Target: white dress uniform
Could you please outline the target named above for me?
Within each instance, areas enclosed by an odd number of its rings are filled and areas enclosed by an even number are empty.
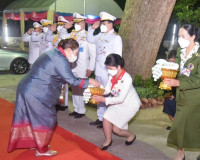
[[[44,35],[42,39],[41,38],[40,47],[40,55],[54,48],[52,43],[54,36],[55,35],[47,36],[47,33],[49,29],[49,28],[45,26],[50,25],[54,24],[52,23],[54,22],[44,19],[43,19],[39,22],[41,23],[43,27],[43,31]]]
[[[57,34],[53,34],[53,30],[52,32],[49,28],[45,36],[45,41],[49,44],[49,48],[53,48],[52,49],[57,47],[59,42],[61,41],[61,38],[59,38],[64,36],[60,36],[60,35],[59,31]]]
[[[58,43],[63,39],[69,38],[67,37],[69,36],[67,31],[64,27],[65,24],[70,22],[66,20],[63,16],[59,16],[58,18],[58,22],[57,25],[58,23],[57,30],[57,35],[53,36],[53,46],[56,47],[57,47]],[[51,30],[51,34],[52,36],[52,32]],[[50,33],[49,31],[48,34]]]
[[[96,55],[96,49],[95,44],[89,43],[86,39],[87,31],[83,30],[81,31],[77,31],[73,30],[72,32],[68,34],[66,29],[64,28],[62,28],[60,32],[60,39],[70,38],[74,38],[79,44],[79,51],[77,61],[73,63],[72,64],[71,66],[73,74],[77,77],[82,78],[87,78],[86,75],[86,70],[90,70],[93,71],[95,67]],[[77,87],[73,87],[72,85],[72,97],[73,101],[74,111],[80,114],[85,114],[86,111],[83,96],[83,91],[85,90]],[[73,16],[73,18],[76,13],[76,17],[83,18],[82,20],[86,18],[85,16],[85,18],[77,13],[76,12]]]
[[[108,107],[106,111],[105,112],[103,117],[116,126],[121,129],[128,129],[128,122],[132,119],[139,109],[140,107],[140,102],[141,104],[139,97],[132,84],[132,79],[130,75],[126,72],[125,73],[122,78],[123,79],[118,80],[118,83],[113,86],[112,91],[111,88],[112,84],[111,81],[112,77],[110,75],[108,83],[105,89],[105,94],[111,93],[113,97],[107,97],[105,102]]]
[[[64,37],[68,34],[65,29],[64,29],[62,25],[58,25],[60,26],[57,26],[57,35],[53,35],[53,32],[49,29],[46,36],[47,36],[47,39],[52,40],[52,44],[55,49],[57,47],[59,42],[63,39],[65,39]],[[67,83],[65,84],[64,85],[64,103],[59,105],[63,106],[68,106],[68,91],[69,87]],[[61,21],[59,22],[63,22],[60,20],[65,20],[63,16],[61,16],[57,19]],[[65,23],[68,23],[67,19]]]
[[[59,26],[57,26],[57,33],[56,35],[52,33],[54,32],[49,29],[48,30],[45,37],[45,40],[50,50],[50,48],[56,48],[58,44],[62,38],[63,37],[65,37],[61,35],[64,34],[66,34],[65,30],[63,33],[60,33],[60,29],[59,31],[58,28],[63,28],[62,24],[63,25],[67,23],[69,22],[62,16],[59,16],[58,18],[58,22]],[[64,103],[59,105],[64,106],[68,106],[68,84],[65,84],[64,87],[65,94],[64,95]]]
[[[90,27],[88,31],[87,38],[88,42],[95,44],[96,44],[96,49],[97,53],[96,60],[95,72],[96,80],[98,81],[105,87],[108,81],[108,76],[107,69],[104,63],[105,63],[106,58],[109,54],[113,53],[118,54],[121,56],[122,56],[122,40],[120,36],[114,30],[114,29],[110,31],[107,33],[102,33],[102,32],[97,35],[93,35],[93,34],[95,30]],[[106,109],[106,107],[105,103],[99,103],[97,106],[97,115],[99,120],[102,121],[103,119],[103,115]],[[106,14],[107,17],[105,18],[108,20],[113,20],[113,16],[109,15]],[[103,20],[102,17],[101,20]]]
[[[54,32],[49,29],[47,30],[45,38],[45,41],[48,48],[45,50],[49,50],[55,48],[56,48],[61,39],[60,38],[60,30],[58,30],[58,28],[64,28],[62,27],[64,26],[59,26],[61,25],[57,26],[57,30],[57,34],[53,34],[53,33]],[[58,24],[59,24],[63,23],[61,24],[63,25],[65,24],[69,22],[62,16],[59,16],[58,19]],[[66,32],[62,33],[65,34],[65,33]]]
[[[71,64],[73,74],[77,77],[84,78],[86,78],[86,70],[90,70],[93,71],[95,67],[96,55],[96,49],[95,45],[88,42],[87,41],[86,39],[87,31],[83,30],[78,32],[74,30],[69,34],[63,34],[63,31],[61,31],[62,38],[60,39],[67,38],[72,38],[76,39],[79,44],[79,51],[77,61]],[[72,97],[74,109],[74,111],[80,114],[85,114],[86,111],[83,96],[83,91],[85,90],[77,87],[73,87],[72,85]]]
[[[53,41],[55,37],[55,36],[51,30],[49,28],[48,30],[45,34],[40,46],[41,46],[41,52],[40,53],[42,54],[56,47],[53,46]]]
[[[42,33],[34,32],[34,30],[30,36],[28,33],[26,33],[22,36],[22,40],[25,42],[29,42],[29,52],[28,61],[31,66],[39,56],[40,54],[40,44],[42,37],[43,39],[44,34]],[[36,22],[32,23],[35,25],[33,26],[37,25],[37,27],[42,26],[38,23]]]
[[[90,70],[93,71],[95,67],[96,55],[96,49],[95,45],[90,43],[86,41],[86,38],[87,32],[84,30],[77,32],[72,32],[70,37],[73,38],[75,38],[77,41],[79,44],[79,52],[78,56],[77,61],[72,64],[72,70],[73,74],[77,77],[83,78],[87,78],[86,75],[86,70]],[[86,111],[83,96],[83,91],[85,90],[77,87],[73,87],[72,85],[72,95],[73,101],[74,111],[80,114],[85,114]],[[76,37],[78,38],[76,39],[75,37]]]

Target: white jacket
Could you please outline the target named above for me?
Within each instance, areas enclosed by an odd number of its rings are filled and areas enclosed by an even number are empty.
[[[64,28],[63,27],[60,31],[59,36],[60,39],[73,38],[79,43],[79,52],[78,57],[76,62],[72,63],[72,71],[76,77],[85,78],[86,78],[86,71],[87,69],[93,71],[95,67],[96,55],[96,48],[94,44],[90,43],[86,40],[87,32],[88,31],[83,30],[78,32],[74,30],[70,33],[67,33],[67,30]]]
[[[39,57],[40,53],[40,43],[44,35],[43,33],[38,34],[37,32],[32,32],[32,34],[30,35],[27,33],[26,33],[22,36],[22,40],[25,42],[29,42],[29,55],[28,60],[29,64],[33,64],[38,57]]]
[[[110,75],[109,80],[105,88],[105,92],[104,93],[105,95],[110,93],[114,96],[112,97],[107,97],[106,100],[106,105],[112,105],[116,104],[120,105],[127,104],[131,105],[131,102],[136,102],[140,103],[140,99],[136,91],[133,86],[132,82],[133,82],[131,77],[126,71],[121,80],[118,80],[118,83],[114,85],[114,86],[111,91],[112,82],[111,84],[111,80],[112,78]],[[134,107],[138,107],[134,109],[139,110],[140,105]]]
[[[114,29],[112,30],[108,33],[100,33],[97,35],[93,35],[94,31],[95,30],[90,27],[88,31],[87,37],[87,41],[91,43],[96,44],[96,48],[97,54],[96,60],[95,75],[97,76],[104,77],[108,77],[107,69],[104,63],[105,63],[106,58],[108,55],[113,53],[118,54],[121,56],[122,56],[122,40],[120,36],[115,31],[114,33]]]
[[[40,46],[40,54],[42,54],[54,48],[52,43],[55,36],[49,28],[46,34],[45,32],[44,35],[41,41]]]

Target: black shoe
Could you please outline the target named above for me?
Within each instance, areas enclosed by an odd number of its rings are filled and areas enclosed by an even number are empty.
[[[90,122],[90,125],[97,125],[103,122],[98,119],[96,121],[92,122]]]
[[[109,146],[113,145],[112,144],[112,140],[109,145],[105,146],[103,145],[99,148],[102,150],[107,150]]]
[[[184,156],[182,160],[185,160],[185,154]]]
[[[81,114],[77,113],[74,117],[75,118],[81,118],[81,117],[85,116],[85,114]]]
[[[132,144],[136,139],[136,134],[134,138],[132,141],[129,141],[131,142],[125,141],[125,143],[127,146]]]
[[[103,128],[103,123],[101,121],[101,123],[97,125],[97,128]]]
[[[169,126],[165,129],[167,130],[171,130],[171,127]]]
[[[74,116],[78,114],[78,113],[74,111],[75,112],[69,113],[69,116]]]
[[[61,111],[59,110],[63,111],[67,109],[69,107],[67,106],[62,106],[58,104],[56,106],[55,104],[56,110],[57,112],[58,110]]]
[[[197,158],[197,160],[200,160],[200,154]]]

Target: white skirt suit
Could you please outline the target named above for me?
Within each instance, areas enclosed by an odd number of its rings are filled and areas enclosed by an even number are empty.
[[[104,95],[107,94],[111,93],[112,97],[107,97],[105,102],[108,107],[103,117],[110,122],[116,126],[121,129],[128,129],[128,122],[132,119],[139,109],[140,107],[140,102],[141,104],[139,97],[132,84],[132,82],[133,82],[131,77],[126,71],[122,77],[113,87],[111,91],[112,82],[111,81],[112,77],[109,77],[109,80],[105,89],[105,91]]]

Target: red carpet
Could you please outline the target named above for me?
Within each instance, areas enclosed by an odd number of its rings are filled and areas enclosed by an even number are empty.
[[[14,151],[10,153],[7,153],[7,149],[10,131],[14,108],[14,104],[11,103],[5,100],[0,98],[0,160],[36,160],[34,159],[43,160],[96,160],[119,160],[121,159],[111,154],[106,151],[102,151],[96,146],[89,142],[58,126],[56,128],[50,145],[53,150],[57,150],[58,151],[58,155],[50,157],[35,157],[35,152],[34,150],[24,149],[19,149]]]

